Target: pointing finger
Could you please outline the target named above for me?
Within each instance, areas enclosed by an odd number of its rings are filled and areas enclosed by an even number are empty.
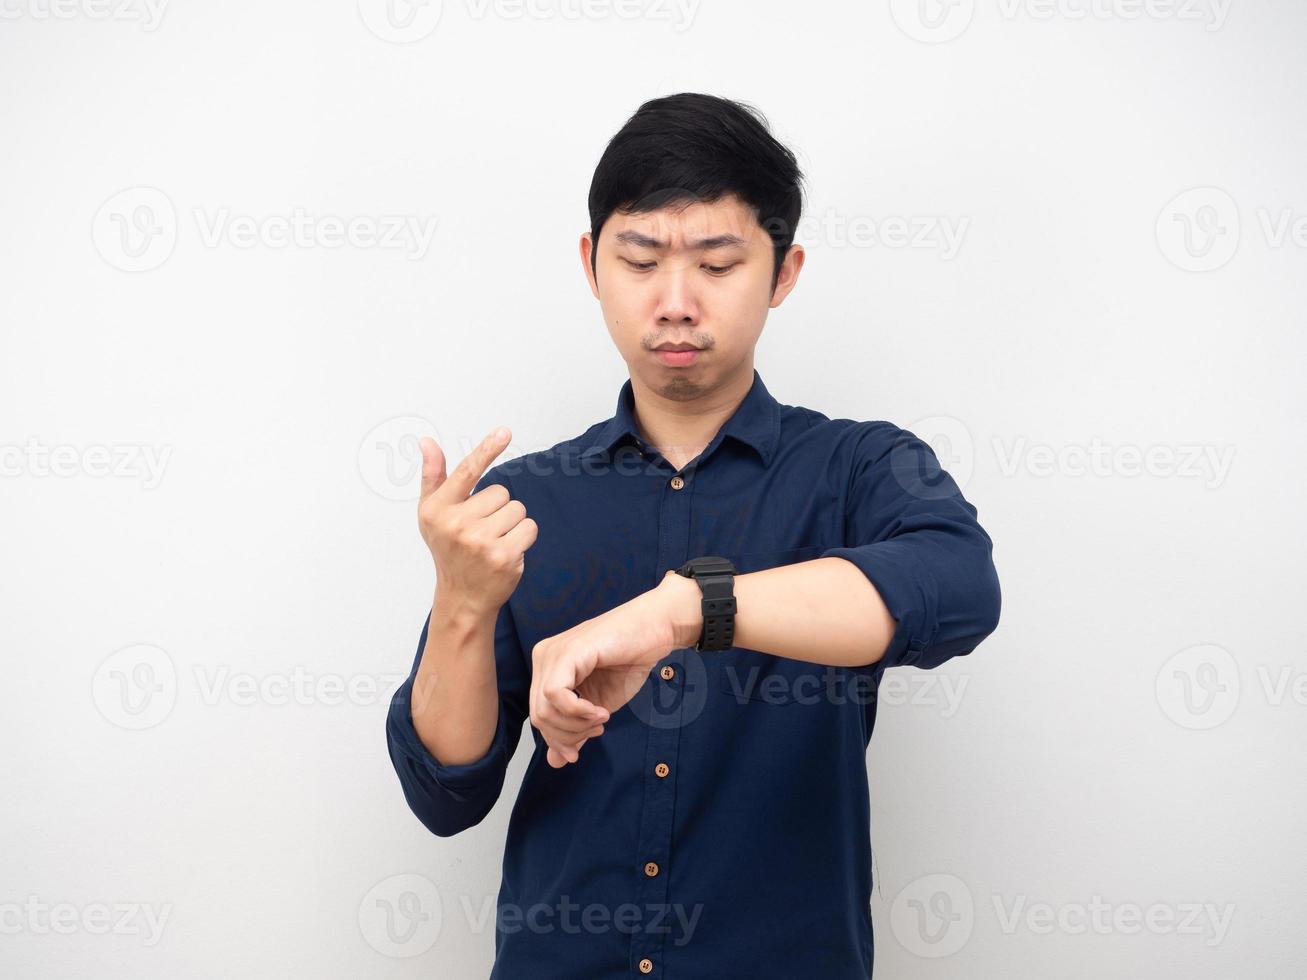
[[[482,440],[457,466],[444,482],[441,492],[449,494],[459,502],[465,500],[475,488],[477,482],[497,456],[506,448],[511,437],[511,432],[507,427],[499,426]]]

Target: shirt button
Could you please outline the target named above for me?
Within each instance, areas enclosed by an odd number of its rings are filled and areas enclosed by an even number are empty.
[[[663,680],[671,680],[675,675],[675,668],[669,665],[661,668],[660,675]]]
[[[669,766],[665,763],[660,762],[655,767],[655,774],[660,778],[664,778],[669,774],[670,770]]]
[[[675,490],[681,490],[685,484],[684,479],[678,475],[673,477],[670,482],[671,487]]]
[[[639,968],[641,973],[648,974],[653,971],[654,966],[651,960],[647,958],[644,958],[639,961]]]
[[[657,876],[659,872],[659,867],[657,863],[653,862],[649,862],[645,865],[644,869],[646,876],[651,877]]]

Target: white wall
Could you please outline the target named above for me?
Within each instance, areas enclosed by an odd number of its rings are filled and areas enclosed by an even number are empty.
[[[776,397],[839,417],[887,418],[933,438],[994,538],[1005,597],[1001,629],[974,654],[933,673],[892,672],[872,746],[878,978],[1303,976],[1306,657],[1302,621],[1304,302],[1307,298],[1305,7],[1268,0],[1004,0],[918,5],[635,0],[634,5],[535,0],[520,17],[505,0],[437,0],[397,30],[371,2],[175,3],[65,0],[5,0],[0,28],[0,463],[0,636],[5,682],[0,684],[0,974],[18,977],[479,977],[488,973],[503,832],[527,755],[515,757],[504,798],[484,824],[452,840],[432,838],[406,809],[384,748],[385,697],[410,665],[433,579],[412,513],[417,471],[405,433],[426,425],[456,458],[499,422],[514,428],[513,455],[549,446],[609,414],[624,373],[574,255],[592,169],[607,139],[645,98],[689,89],[745,98],[761,107],[810,175],[808,262],[797,291],[768,322],[756,363]],[[435,232],[401,247],[240,244],[245,223],[270,236],[299,209],[319,235],[395,216]],[[429,915],[408,944],[389,945],[379,911],[411,891]],[[894,218],[928,231],[899,244]]]

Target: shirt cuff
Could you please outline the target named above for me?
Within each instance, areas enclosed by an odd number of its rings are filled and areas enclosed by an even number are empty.
[[[849,561],[859,568],[875,588],[896,622],[894,634],[883,656],[873,666],[882,668],[915,663],[933,640],[937,629],[937,596],[934,582],[907,542],[888,540],[859,546],[828,548],[819,557],[838,557]]]
[[[501,705],[492,742],[486,753],[478,759],[464,764],[448,765],[441,763],[426,747],[416,732],[411,713],[412,677],[396,690],[389,717],[392,744],[398,748],[416,775],[425,775],[458,803],[472,802],[486,789],[497,788],[507,766],[507,730]]]

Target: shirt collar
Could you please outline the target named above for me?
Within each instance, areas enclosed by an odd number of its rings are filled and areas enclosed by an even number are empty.
[[[723,424],[701,455],[705,457],[727,436],[753,448],[759,455],[765,465],[770,465],[779,436],[779,404],[765,386],[759,373],[755,367],[751,387],[732,415]],[[628,436],[642,442],[635,424],[633,386],[629,377],[619,391],[615,415],[603,424],[594,438],[595,442],[582,452],[581,459],[612,449],[619,441]]]

